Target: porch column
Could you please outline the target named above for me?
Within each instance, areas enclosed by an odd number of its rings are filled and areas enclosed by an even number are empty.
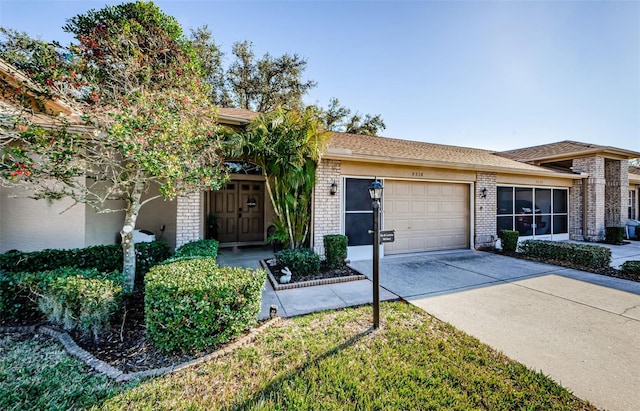
[[[474,202],[475,206],[474,215],[475,234],[474,239],[474,248],[490,247],[494,246],[497,235],[497,202],[496,173],[486,172],[476,172],[476,181],[474,193]],[[486,193],[482,194],[482,190],[486,188]],[[481,197],[486,194],[486,197]]]
[[[605,159],[605,178],[606,182],[605,189],[605,195],[607,200],[605,204],[605,226],[622,226],[626,224],[628,213],[628,194],[629,189],[628,168],[628,161],[624,160]]]
[[[340,234],[340,215],[341,211],[340,202],[342,186],[341,183],[341,162],[338,160],[332,160],[322,159],[316,171],[316,184],[314,188],[313,199],[313,242],[312,246],[315,252],[320,255],[324,255],[324,250],[323,237],[327,234]],[[338,187],[336,195],[330,194],[331,186],[335,182]]]
[[[584,240],[589,241],[600,241],[604,240],[605,230],[605,212],[606,196],[605,187],[606,183],[605,176],[605,158],[598,156],[576,159],[572,160],[574,172],[584,172],[590,174],[586,181],[586,197],[583,203],[586,208],[586,213],[581,203],[579,211],[585,215],[586,219],[585,225],[587,233],[583,233]]]
[[[177,198],[176,236],[176,248],[188,242],[201,239],[203,238],[202,207],[202,196],[200,192],[196,192],[187,196]]]

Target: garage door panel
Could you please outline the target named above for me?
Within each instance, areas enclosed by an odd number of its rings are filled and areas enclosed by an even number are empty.
[[[391,254],[464,248],[469,248],[469,186],[465,184],[397,181],[387,180],[385,186],[384,229],[395,229],[395,243],[385,243],[385,254]]]

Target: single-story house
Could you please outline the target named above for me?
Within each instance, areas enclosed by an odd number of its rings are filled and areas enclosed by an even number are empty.
[[[567,141],[502,152],[380,137],[333,132],[326,152],[319,163],[313,201],[311,246],[322,255],[324,234],[342,233],[349,237],[349,259],[371,258],[372,237],[368,232],[372,223],[372,210],[367,188],[375,176],[383,183],[382,229],[395,231],[395,241],[382,246],[382,255],[495,246],[499,230],[510,229],[519,231],[521,238],[600,241],[604,238],[606,226],[624,226],[629,219],[639,219],[640,168],[629,166],[628,159],[640,158],[640,153],[632,150]],[[234,171],[231,180],[219,191],[200,192],[171,201],[156,200],[142,208],[136,225],[175,247],[192,240],[215,237],[225,246],[265,244],[273,218],[273,211],[265,191],[265,179],[258,166],[238,161],[228,163]],[[116,242],[122,223],[122,213],[99,214],[82,204],[70,208],[67,200],[52,203],[14,197],[22,194],[0,187],[0,253],[10,250],[33,251],[45,248],[69,248]],[[247,110],[222,108],[219,113],[219,122],[241,128],[258,114]],[[15,73],[0,64],[0,80],[14,77]],[[9,105],[3,98],[1,108]]]

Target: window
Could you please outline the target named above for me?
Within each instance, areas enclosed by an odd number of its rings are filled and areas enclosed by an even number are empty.
[[[636,219],[637,217],[636,210],[637,212],[637,203],[636,190],[631,190],[630,189],[629,194],[628,219]]]
[[[521,236],[537,236],[553,234],[568,234],[568,189],[537,188],[527,187],[506,187],[497,187],[497,230],[517,230]]]
[[[367,179],[347,178],[345,181],[345,213],[344,218],[345,234],[348,238],[348,246],[352,246],[373,245],[373,237],[368,231],[373,229],[373,218],[372,201],[369,195],[368,188],[373,180]]]

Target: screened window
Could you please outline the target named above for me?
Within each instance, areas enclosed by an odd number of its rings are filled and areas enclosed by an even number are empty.
[[[344,217],[345,227],[345,234],[348,238],[348,246],[352,246],[373,245],[373,236],[367,232],[373,229],[373,218],[372,201],[369,195],[368,189],[373,180],[367,179],[347,178],[345,181],[345,213]]]
[[[505,186],[497,188],[497,230],[517,230],[521,236],[538,236],[552,234],[561,234],[568,233],[568,189],[537,188],[527,187],[512,187]]]

